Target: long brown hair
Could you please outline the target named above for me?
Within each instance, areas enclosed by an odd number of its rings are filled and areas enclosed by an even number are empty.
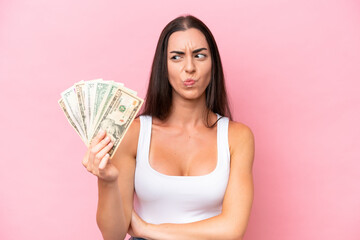
[[[176,18],[167,24],[161,33],[157,45],[153,61],[147,93],[145,99],[144,109],[141,115],[147,115],[154,116],[162,120],[166,119],[170,112],[172,104],[172,88],[168,80],[167,57],[168,40],[171,34],[177,31],[184,31],[190,28],[195,28],[201,31],[205,36],[209,46],[212,60],[211,78],[210,82],[205,91],[206,97],[207,116],[206,117],[207,126],[211,127],[215,126],[216,122],[211,126],[209,126],[208,121],[210,110],[222,116],[225,116],[232,120],[232,117],[227,97],[221,60],[215,40],[211,32],[208,28],[202,21],[191,15],[184,15]]]

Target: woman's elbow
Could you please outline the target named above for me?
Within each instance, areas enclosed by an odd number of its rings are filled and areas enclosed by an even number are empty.
[[[232,234],[229,239],[230,240],[242,240],[243,239],[243,235],[237,234]]]
[[[234,227],[229,231],[228,232],[226,239],[233,240],[243,240],[244,232],[245,231],[243,231],[238,227],[234,228]]]

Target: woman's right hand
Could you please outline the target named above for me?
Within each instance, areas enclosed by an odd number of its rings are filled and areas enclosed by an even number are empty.
[[[113,144],[110,138],[103,129],[98,134],[92,141],[83,159],[82,163],[86,169],[94,175],[103,180],[107,182],[112,182],[117,180],[119,173],[118,169],[109,161],[109,156],[108,151],[112,148]]]

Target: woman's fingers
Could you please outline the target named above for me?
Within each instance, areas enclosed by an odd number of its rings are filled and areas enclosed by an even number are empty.
[[[100,130],[96,136],[91,142],[90,147],[94,147],[95,146],[105,137],[106,133],[104,130],[100,129]]]
[[[92,150],[91,152],[96,155],[97,154],[101,151],[99,150],[102,150],[110,141],[111,140],[109,136],[106,136],[105,138],[101,140],[98,144],[93,147],[92,146]]]
[[[105,131],[100,131],[91,143],[87,152],[82,162],[88,171],[95,175],[99,177],[113,180],[117,176],[117,172],[112,168],[106,168],[110,161],[110,156],[108,152],[110,151],[114,144],[111,140],[111,138],[107,135]]]
[[[108,153],[113,146],[113,141],[112,143],[110,139],[106,139],[108,138],[107,136],[104,140],[99,143],[98,144],[93,150],[92,148],[93,156],[89,159],[91,159],[88,170],[90,169],[95,171],[97,174],[100,162]],[[107,164],[105,164],[104,169],[106,165]]]
[[[98,168],[99,168],[100,171],[104,169],[105,169],[106,166],[108,162],[110,155],[107,153],[102,159],[100,163]]]
[[[109,151],[110,151],[114,144],[110,139],[102,139],[98,144],[93,147],[89,147],[89,148],[83,160],[83,164],[89,172],[101,179],[108,181],[115,181],[119,174],[117,169],[111,163]]]
[[[101,148],[98,147],[97,149],[95,148],[98,144],[99,142],[103,141],[104,137],[106,136],[106,132],[104,130],[100,130],[99,132],[93,140],[92,140],[87,152],[83,159],[82,163],[87,169],[90,172],[93,167],[93,163],[95,156]],[[106,143],[105,144],[106,146]]]
[[[113,142],[110,142],[105,146],[96,154],[94,162],[94,165],[98,165],[99,161],[103,159],[103,158],[109,151],[112,147],[113,146]]]
[[[82,161],[83,166],[86,167],[89,159],[89,151],[87,151]]]
[[[93,168],[94,164],[96,165],[95,161],[96,162],[97,162],[106,154],[99,154],[99,153],[111,140],[109,136],[106,136],[104,135],[102,140],[96,144],[97,145],[91,147],[90,150],[89,163],[87,164],[91,167],[89,168]]]

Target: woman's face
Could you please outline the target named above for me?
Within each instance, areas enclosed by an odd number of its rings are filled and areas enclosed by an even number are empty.
[[[187,99],[197,99],[205,94],[205,90],[210,82],[212,65],[210,51],[205,36],[197,29],[191,28],[184,31],[178,31],[171,34],[168,43],[167,56],[168,73],[169,81],[173,89],[173,97],[181,97]]]

